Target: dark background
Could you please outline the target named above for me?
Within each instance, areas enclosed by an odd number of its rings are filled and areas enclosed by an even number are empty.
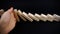
[[[52,14],[56,14],[60,15],[60,1],[56,0],[3,0],[5,1],[1,0],[0,1],[0,9],[2,9],[6,10],[10,8],[10,7],[14,7],[16,9],[20,9],[21,11],[25,11],[27,14],[29,12],[34,14],[35,13],[41,14],[41,13],[45,14],[49,14],[47,13],[54,15]],[[29,21],[25,22],[21,19],[20,18],[20,22],[17,22],[15,28],[8,34],[59,34],[60,32],[60,22],[52,21],[54,22],[45,21],[47,22],[41,21],[37,22],[35,21],[31,22]]]

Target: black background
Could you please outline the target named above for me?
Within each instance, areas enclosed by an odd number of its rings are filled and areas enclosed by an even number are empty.
[[[10,8],[10,7],[14,7],[14,9],[19,9],[26,12],[26,13],[30,13],[29,12],[34,14],[35,13],[41,14],[41,13],[45,14],[49,14],[47,13],[54,15],[52,14],[56,14],[60,15],[60,1],[56,0],[3,0],[5,1],[1,0],[0,1],[0,9],[2,9],[6,10]],[[41,21],[37,22],[37,21],[30,22],[30,21],[25,22],[21,19],[20,18],[20,22],[17,22],[15,28],[8,34],[59,34],[60,32],[60,22],[52,21],[54,22],[45,21],[47,22]]]

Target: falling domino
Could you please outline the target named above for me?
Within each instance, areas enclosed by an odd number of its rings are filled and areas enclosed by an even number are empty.
[[[14,15],[15,15],[17,21],[20,21],[19,17],[24,21],[26,21],[29,20],[31,23],[34,19],[35,21],[40,21],[41,19],[42,21],[47,21],[47,20],[49,21],[52,22],[52,21],[60,21],[60,16],[56,14],[51,15],[51,14],[47,14],[46,16],[45,14],[41,14],[41,15],[36,13],[35,14],[32,14],[32,13],[27,13],[25,12],[24,11],[22,12],[21,10],[14,9]],[[0,16],[4,13],[4,10],[0,10]],[[18,17],[18,16],[20,16]],[[3,12],[2,12],[3,11]]]
[[[40,15],[42,20],[45,21],[47,21],[47,16],[43,14]]]
[[[1,15],[5,12],[4,11],[2,8],[0,11],[0,15]]]
[[[30,13],[28,14],[29,16],[30,17],[35,20],[38,21],[40,20],[34,16],[34,15]]]
[[[16,11],[18,12],[18,14],[22,20],[27,21],[23,16],[21,10]]]
[[[17,21],[19,22],[20,20],[17,14],[17,9],[14,9],[14,14],[16,15],[14,15]]]
[[[27,14],[28,13],[23,12],[24,15],[26,19],[32,22],[34,20],[30,18]]]

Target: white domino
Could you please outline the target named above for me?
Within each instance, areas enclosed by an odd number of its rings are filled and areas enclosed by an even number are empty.
[[[52,22],[54,19],[54,18],[51,14],[47,14],[47,20]]]
[[[28,16],[34,20],[39,21],[39,19],[32,14],[30,13],[28,13]]]
[[[36,17],[40,20],[41,20],[41,16],[39,14],[35,13],[35,17]]]
[[[27,21],[24,17],[22,12],[20,11],[22,10],[18,10],[18,14],[22,20]]]
[[[39,15],[41,16],[41,20],[46,21],[47,21],[47,16],[43,14]]]
[[[33,19],[30,18],[27,14],[28,13],[23,12],[23,14],[27,20],[31,21],[32,23]]]
[[[15,17],[16,17],[17,21],[20,21],[19,17],[21,18],[22,20],[26,21],[29,20],[31,23],[34,19],[35,21],[40,21],[41,19],[42,21],[47,21],[47,20],[49,21],[52,22],[52,21],[60,21],[60,16],[56,14],[51,15],[51,14],[47,14],[46,16],[45,14],[42,14],[41,15],[36,13],[35,14],[32,14],[32,13],[26,13],[26,12],[23,12],[21,10],[14,9],[14,12],[15,12]],[[0,10],[0,16],[2,15],[1,11],[4,11],[4,10]],[[20,16],[18,17],[18,16]],[[3,13],[4,13],[4,12]]]

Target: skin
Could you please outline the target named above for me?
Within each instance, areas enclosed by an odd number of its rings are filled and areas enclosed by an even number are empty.
[[[3,14],[0,19],[0,34],[7,34],[14,28],[16,23],[16,19],[14,15],[13,8],[12,7],[5,12]]]

